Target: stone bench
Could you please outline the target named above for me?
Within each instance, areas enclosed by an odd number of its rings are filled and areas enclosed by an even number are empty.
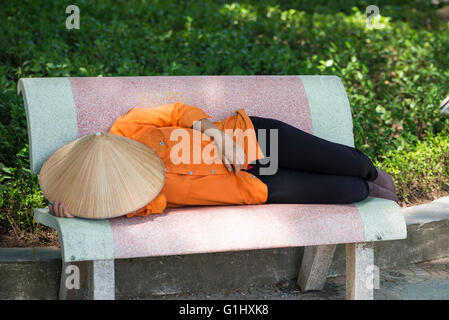
[[[47,208],[37,208],[34,212],[36,221],[55,229],[59,234],[63,264],[60,291],[60,299],[73,297],[65,285],[68,276],[66,267],[81,261],[89,261],[88,282],[90,297],[94,299],[115,299],[114,259],[176,255],[306,246],[298,274],[298,286],[305,291],[322,289],[337,244],[346,243],[347,299],[373,299],[374,271],[373,242],[406,238],[406,225],[399,206],[392,201],[370,197],[361,202],[347,205],[286,204],[169,208],[162,214],[131,218],[121,217],[108,220],[67,219],[54,217]],[[276,118],[322,138],[350,146],[354,145],[350,105],[341,80],[335,76],[163,76],[143,77],[25,78],[19,80],[18,89],[23,96],[28,125],[31,169],[34,174],[38,174],[43,162],[59,147],[79,137],[99,131],[108,131],[114,120],[134,107],[150,107],[179,101],[202,108],[216,120],[222,119],[243,107],[249,115]]]

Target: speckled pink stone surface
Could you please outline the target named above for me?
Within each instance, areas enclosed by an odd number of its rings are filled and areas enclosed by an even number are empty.
[[[155,256],[228,251],[267,248],[285,247],[357,242],[364,241],[364,228],[358,209],[353,205],[277,204],[263,205],[200,207],[170,208],[163,214],[156,214],[144,217],[134,217],[130,219],[122,217],[110,220],[113,233],[115,253],[115,258],[125,258],[145,256]]]
[[[364,229],[360,214],[354,205],[272,205],[170,208],[165,213],[130,219],[123,217],[110,220],[114,241],[115,258],[121,258],[214,252],[253,249],[355,242],[364,240]],[[134,107],[152,107],[178,101],[199,107],[212,116],[212,120],[222,120],[240,108],[244,108],[248,115],[268,117],[281,120],[312,134],[312,120],[305,90],[300,78],[296,76],[185,76],[181,77],[123,77],[101,78],[70,78],[77,115],[79,137],[99,131],[108,131],[114,120]]]
[[[134,107],[153,107],[178,101],[201,108],[210,115],[214,121],[222,120],[240,108],[244,108],[248,115],[269,117],[281,120],[312,134],[312,125],[310,112],[306,94],[300,78],[296,76],[178,76],[174,77],[164,76],[156,77],[112,77],[104,78],[98,77],[70,78],[73,95],[76,108],[79,133],[79,137],[99,131],[108,131],[115,119],[124,114]]]

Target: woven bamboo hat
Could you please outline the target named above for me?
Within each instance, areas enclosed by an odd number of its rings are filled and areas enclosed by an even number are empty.
[[[154,150],[137,141],[120,136],[106,133],[97,133],[80,138],[69,143],[54,152],[42,166],[39,177],[41,189],[46,198],[52,202],[63,202],[70,213],[75,216],[94,219],[102,219],[115,217],[130,213],[143,207],[156,197],[163,187],[165,175],[163,163]]]

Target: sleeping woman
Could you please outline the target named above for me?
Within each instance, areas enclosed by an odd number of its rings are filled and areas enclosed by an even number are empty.
[[[370,159],[358,149],[322,139],[276,119],[248,116],[243,109],[222,121],[211,123],[209,115],[197,107],[178,102],[151,108],[134,108],[116,120],[110,129],[110,133],[136,140],[155,150],[164,163],[165,169],[165,183],[160,193],[146,206],[128,215],[128,217],[162,213],[166,207],[174,207],[196,205],[224,205],[278,203],[315,204],[346,204],[361,201],[369,196],[398,201],[393,180],[390,175],[375,167]],[[73,217],[62,202],[56,202],[48,207],[58,217]]]

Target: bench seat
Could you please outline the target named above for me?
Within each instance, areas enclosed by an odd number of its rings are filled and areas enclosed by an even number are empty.
[[[70,261],[103,260],[142,257],[176,255],[258,249],[376,241],[402,239],[406,237],[406,229],[400,207],[392,201],[370,197],[358,203],[346,205],[290,204],[271,204],[263,205],[169,208],[166,213],[132,218],[121,217],[108,220],[100,220],[94,221],[81,218],[68,219],[55,217],[45,208],[36,209],[35,216],[37,221],[57,230],[64,246],[62,250],[63,260]]]

